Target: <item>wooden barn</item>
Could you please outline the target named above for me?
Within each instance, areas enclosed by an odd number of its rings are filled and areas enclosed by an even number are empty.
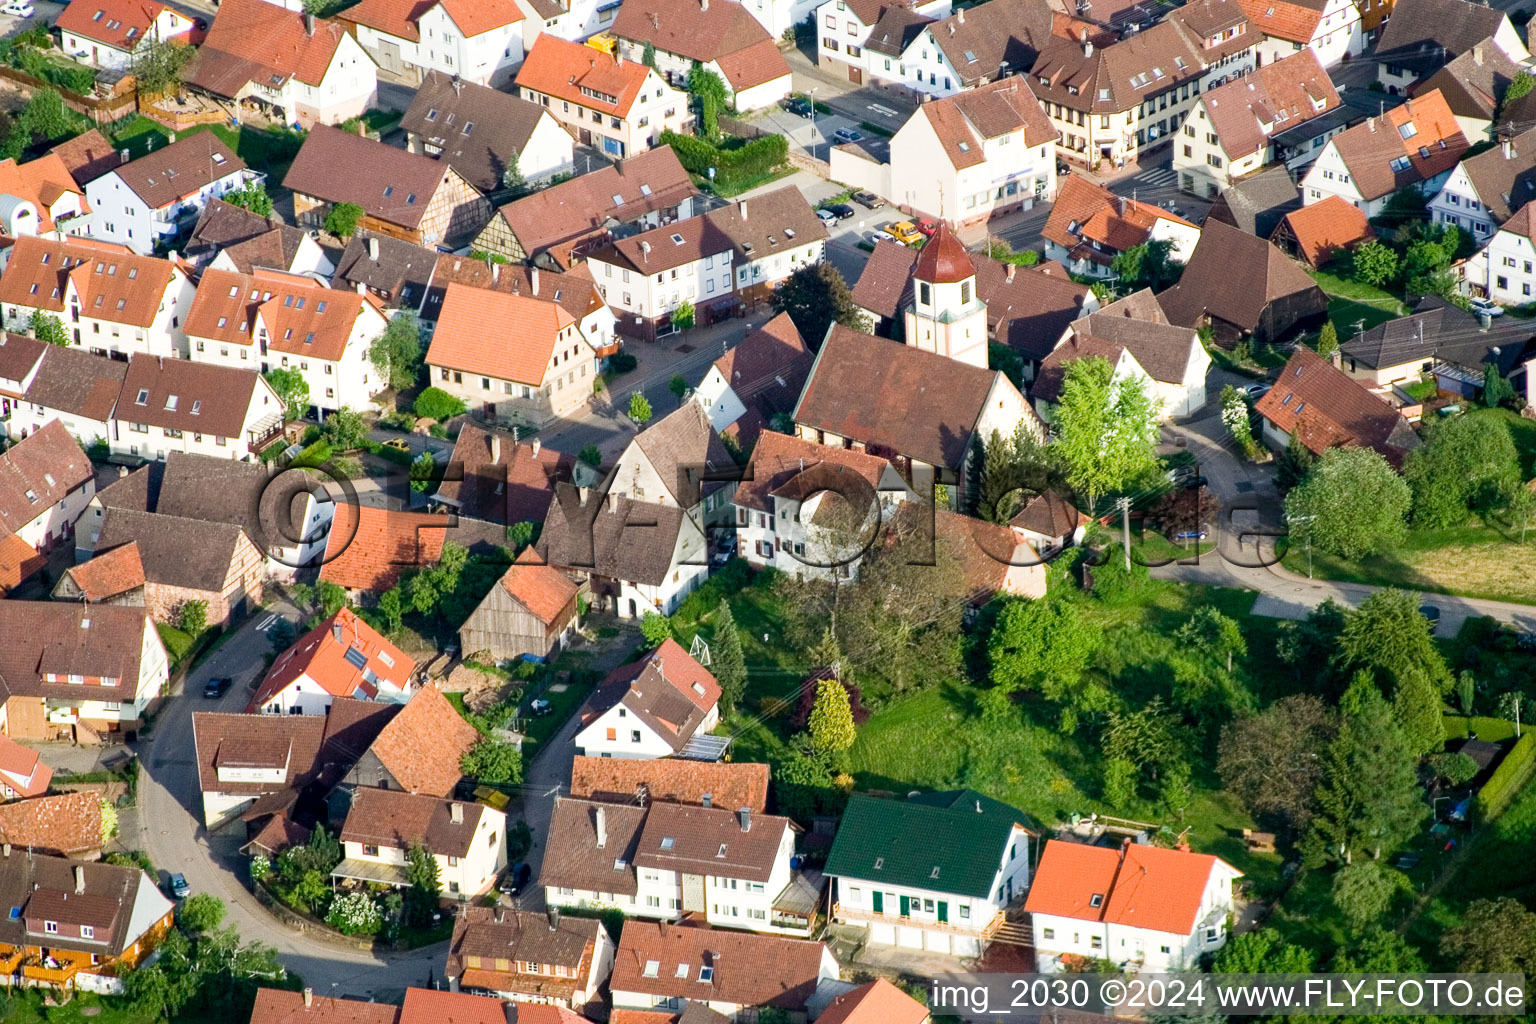
[[[533,562],[522,562],[512,566],[469,617],[460,630],[461,649],[468,659],[497,661],[516,659],[527,655],[543,659],[558,650],[578,627],[578,587],[559,571],[546,565]]]

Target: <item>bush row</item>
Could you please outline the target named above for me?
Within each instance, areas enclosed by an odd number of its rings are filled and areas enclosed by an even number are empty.
[[[787,139],[781,135],[765,135],[730,148],[714,145],[702,139],[666,131],[661,136],[662,143],[672,146],[680,162],[692,174],[707,176],[713,167],[716,183],[727,188],[739,182],[765,175],[783,165],[788,155]]]
[[[1530,779],[1536,768],[1536,733],[1526,733],[1516,743],[1514,747],[1505,757],[1476,796],[1475,807],[1478,820],[1484,822],[1494,819],[1504,810]]]

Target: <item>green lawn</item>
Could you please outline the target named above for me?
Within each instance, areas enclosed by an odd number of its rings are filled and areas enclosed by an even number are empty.
[[[212,131],[252,168],[267,173],[272,184],[279,184],[305,138],[305,134],[285,129],[242,125],[237,128],[222,124],[195,126],[177,137],[198,131]],[[127,121],[113,132],[112,140],[119,149],[128,149],[132,158],[138,158],[153,149],[162,148],[169,143],[169,131],[149,118],[139,115]]]
[[[1536,476],[1536,421],[1529,420],[1506,408],[1488,409],[1484,408],[1470,410],[1466,415],[1501,419],[1509,429],[1520,459],[1523,478],[1529,479]]]
[[[1320,271],[1315,271],[1310,274],[1329,298],[1329,317],[1337,329],[1341,341],[1351,338],[1360,330],[1367,330],[1381,323],[1407,314],[1409,310],[1398,297],[1386,291]]]

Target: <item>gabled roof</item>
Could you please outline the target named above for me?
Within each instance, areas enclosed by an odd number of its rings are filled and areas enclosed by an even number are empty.
[[[45,234],[54,231],[56,226],[49,208],[67,193],[76,193],[81,209],[89,210],[81,186],[77,185],[64,161],[51,151],[21,165],[11,158],[0,160],[0,194],[12,196],[30,201],[36,208],[39,232]]]
[[[346,33],[340,22],[314,17],[312,34],[307,28],[305,14],[258,0],[222,0],[208,33],[186,75],[187,84],[222,97],[233,98],[242,93],[250,83],[279,88],[292,77],[311,87],[320,86]]]
[[[434,6],[437,0],[362,0],[340,13],[337,20],[367,26],[387,35],[415,42],[420,41],[419,18]]]
[[[892,4],[882,8],[866,39],[865,49],[898,59],[927,25],[936,22],[935,18],[919,13],[910,4]]]
[[[1503,11],[1471,0],[1398,0],[1392,7],[1390,16],[1383,26],[1374,58],[1377,62],[1407,68],[1422,76],[1431,72],[1495,33],[1508,22]]]
[[[51,420],[32,434],[16,443],[0,455],[0,532],[9,533],[18,531],[40,516],[46,515],[60,500],[92,479],[95,473],[85,453],[60,420]]]
[[[1011,70],[1022,71],[1031,67],[1051,36],[1053,21],[1052,7],[1044,0],[991,0],[991,2],[954,13],[927,26],[926,30],[957,74],[963,87],[977,86],[984,79],[998,79],[1005,60]]]
[[[638,61],[619,62],[615,56],[599,49],[562,39],[549,33],[540,33],[516,76],[516,87],[574,103],[604,114],[626,119],[652,72],[649,67]]]
[[[1321,309],[1327,302],[1310,276],[1271,243],[1220,222],[1208,222],[1178,284],[1156,296],[1170,322],[1192,328],[1207,314],[1250,332],[1260,326],[1266,307],[1278,299],[1310,293]]]
[[[633,860],[637,866],[686,874],[706,874],[736,878],[763,883],[771,879],[786,831],[791,827],[789,819],[719,806],[708,807],[660,801],[649,806]]]
[[[438,0],[438,4],[458,28],[468,37],[472,38],[499,28],[504,28],[521,22],[524,17],[523,11],[514,0]]]
[[[364,786],[354,789],[351,805],[340,834],[340,840],[402,850],[419,844],[429,852],[440,856],[463,857],[469,853],[482,816],[491,810],[482,804],[453,801],[430,795],[410,793]],[[459,807],[459,821],[453,821],[453,806]]]
[[[744,339],[731,348],[712,364],[743,402],[767,389],[782,387],[792,392],[791,401],[797,396],[813,358],[787,313],[781,313],[763,326],[749,331]]]
[[[46,792],[52,777],[52,769],[41,761],[38,751],[23,746],[4,734],[0,734],[0,781],[21,797],[36,797]],[[18,806],[0,803],[0,842],[23,846],[32,844],[12,837],[12,832],[21,820],[6,814],[6,808]],[[96,837],[99,845],[99,833]]]
[[[383,727],[403,710],[399,705],[342,698],[335,699],[325,715],[262,715],[209,712],[193,712],[194,749],[201,792],[259,798],[247,820],[278,812],[291,805],[303,788],[318,780],[322,786],[334,785],[356,764]],[[286,767],[285,778],[274,782],[246,782],[220,781],[218,773],[219,765],[242,762]]]
[[[450,796],[461,777],[460,758],[481,739],[475,728],[463,719],[435,686],[423,685],[411,698],[404,707],[381,731],[369,749],[406,791],[442,797]]]
[[[425,359],[428,366],[440,366],[537,387],[542,385],[556,355],[574,348],[579,357],[586,344],[577,334],[563,336],[576,320],[564,307],[554,301],[449,283]]]
[[[659,226],[635,235],[612,239],[587,254],[588,261],[610,264],[644,274],[656,274],[733,250],[736,244],[718,225],[715,218],[707,215]]]
[[[738,265],[772,256],[817,241],[825,241],[829,236],[826,228],[797,186],[792,185],[727,204],[704,215],[736,246]]]
[[[398,1024],[399,1008],[392,1004],[371,1002],[286,990],[258,988],[249,1024]]]
[[[721,689],[714,676],[671,638],[639,660],[613,670],[594,691],[579,712],[584,727],[620,703],[676,752],[684,748],[720,699]]]
[[[69,675],[80,675],[103,680],[90,684],[93,697],[104,700],[132,700],[138,685],[148,619],[144,608],[106,605],[81,605],[71,602],[27,601],[9,599],[0,601],[0,635],[7,639],[0,647],[0,693],[79,700],[79,685],[66,682]]]
[[[1201,344],[1195,330],[1171,324],[1163,316],[1150,290],[1145,289],[1136,296],[1129,296],[1075,322],[1072,328],[1078,333],[1091,336],[1128,351],[1153,380],[1169,384],[1183,384],[1190,361]],[[1157,311],[1150,316],[1136,309],[1131,300],[1138,296]]]
[[[450,167],[427,156],[413,153],[327,125],[314,125],[284,178],[283,185],[299,193],[328,202],[352,202],[373,218],[409,230],[417,230],[434,196],[453,171]]]
[[[119,151],[98,129],[92,128],[78,136],[55,144],[49,152],[60,158],[77,185],[82,187],[124,162]]]
[[[1365,213],[1344,199],[1331,195],[1318,202],[1289,213],[1272,237],[1277,238],[1287,232],[1298,248],[1300,256],[1314,268],[1321,268],[1336,251],[1352,249],[1357,244],[1376,238]]]
[[[175,908],[154,883],[138,866],[121,866],[15,852],[10,858],[0,858],[0,905],[19,908],[18,912],[0,919],[0,943],[13,948],[41,945],[44,920],[73,925],[90,924],[96,931],[93,939],[85,940],[69,934],[73,928],[46,935],[46,944],[51,948],[116,957],[140,941]]]
[[[242,442],[247,413],[255,392],[261,392],[269,402],[272,416],[281,414],[275,394],[255,371],[189,360],[133,353],[113,415],[119,420],[230,438]],[[267,408],[266,404],[257,402],[258,410]]]
[[[144,567],[136,541],[121,545],[65,570],[65,574],[79,591],[82,598],[91,603],[102,602],[143,586],[146,580]]]
[[[212,182],[246,169],[246,165],[213,131],[198,131],[184,136],[164,147],[153,150],[144,156],[116,168],[114,174],[152,210],[165,208],[197,193]]]
[[[613,990],[746,1006],[771,1006],[789,1010],[801,1010],[819,982],[827,949],[823,942],[756,934],[747,932],[632,920],[626,922],[616,954],[610,984]],[[712,979],[701,980],[699,967],[713,967]],[[659,964],[654,971],[646,969],[650,961]]]
[[[41,796],[0,804],[0,840],[18,850],[63,857],[89,855],[102,849],[102,797],[97,791],[83,791]],[[42,790],[46,790],[51,771],[42,765]]]
[[[634,896],[639,888],[632,861],[648,809],[636,806],[557,797],[549,824],[539,881],[541,885]]]
[[[562,625],[560,618],[577,596],[577,587],[562,573],[545,565],[524,563],[511,565],[498,583],[503,589],[546,626]]]
[[[1055,491],[1046,491],[1031,497],[1009,522],[1008,526],[1050,538],[1067,536],[1074,532],[1078,526],[1087,523],[1089,519],[1067,500]]]
[[[584,987],[602,922],[565,915],[555,918],[539,913],[500,907],[465,906],[456,917],[444,974],[467,988],[489,989],[497,992],[520,991],[527,995],[569,1000],[578,987]],[[494,971],[497,960],[564,967],[560,977],[524,974],[516,970]],[[473,1024],[460,1016],[420,1018],[418,1024]],[[522,1016],[532,1001],[518,1004],[518,1023],[529,1024]],[[496,979],[494,984],[476,983],[488,974]],[[467,958],[474,958],[479,966],[468,967]],[[492,999],[497,1012],[501,1012],[502,1002]],[[575,1024],[583,1019],[573,1014]]]
[[[414,664],[412,660],[349,609],[344,608],[318,625],[277,658],[253,696],[248,710],[254,711],[302,677],[319,686],[333,697],[375,698],[383,681],[402,691],[407,687]]]
[[[936,466],[958,468],[964,461],[982,408],[1002,374],[834,324],[822,346],[794,414],[795,422],[866,444],[873,452],[898,454]]]
[[[210,197],[183,251],[187,258],[200,266],[211,262],[221,251],[229,254],[241,272],[249,273],[258,266],[285,270],[290,266],[305,236],[301,229],[286,224],[278,217],[267,218],[218,199]]]
[[[511,1015],[507,1006],[498,998],[444,990],[412,987],[406,989],[398,1024],[507,1024]]]
[[[1158,220],[1165,220],[1190,228],[1196,227],[1182,218],[1151,204],[1118,196],[1105,187],[1073,174],[1059,185],[1057,198],[1042,230],[1045,239],[1071,251],[1073,256],[1084,255],[1107,262],[1113,255],[1147,241]],[[1101,249],[1091,249],[1086,243],[1099,242]]]
[[[1492,121],[1500,110],[1500,102],[1509,84],[1523,68],[1489,38],[1472,46],[1432,75],[1413,84],[1408,91],[1410,95],[1439,90],[1455,116],[1468,119]]]
[[[706,798],[715,806],[730,809],[746,807],[757,813],[765,811],[769,781],[767,764],[714,762],[665,758],[647,760],[577,756],[573,760],[569,795],[575,798],[647,805],[657,801],[702,805]]]
[[[574,459],[536,443],[515,442],[511,436],[485,430],[472,424],[465,424],[461,429],[448,463],[462,467],[462,479],[444,479],[436,493],[438,500],[453,504],[462,516],[508,525],[526,521],[542,522],[553,498],[555,481],[570,478]]]
[[[1091,287],[1071,281],[1059,264],[1049,262],[1033,268],[1006,265],[982,254],[974,257],[977,296],[987,304],[989,329],[996,341],[1010,346],[1027,358],[1037,360],[1045,357],[1071,322],[1079,318],[1092,293]]]
[[[143,582],[208,593],[222,593],[232,574],[237,572],[250,551],[248,540],[240,526],[118,508],[108,508],[102,517],[96,550],[109,551],[119,546],[135,547]]]
[[[1329,142],[1349,171],[1355,188],[1365,200],[1378,199],[1402,188],[1434,177],[1454,167],[1468,148],[1468,143],[1444,98],[1438,91],[1432,91],[1411,98],[1405,103],[1333,137]]]
[[[1326,5],[1326,0],[1236,0],[1257,31],[1267,36],[1305,45],[1316,35]]]
[[[404,569],[434,564],[440,559],[444,540],[451,540],[466,547],[505,547],[505,526],[457,516],[389,509],[341,502],[336,506],[320,580],[337,583],[348,589],[382,591],[392,587]]]
[[[1441,361],[1472,369],[1494,363],[1505,376],[1513,374],[1526,359],[1536,334],[1529,322],[1513,317],[1497,319],[1484,329],[1473,314],[1436,296],[1422,299],[1410,315],[1384,322],[1351,338],[1341,346],[1341,352],[1359,365],[1374,369],[1393,367],[1416,362]]]
[[[58,17],[54,25],[58,30],[95,41],[117,49],[130,52],[150,37],[157,18],[167,8],[150,0],[87,0],[83,3],[67,5]]]
[[[985,141],[1022,131],[1021,145],[1032,146],[1055,137],[1055,130],[1030,88],[1024,76],[1014,76],[923,104],[918,110],[929,122],[950,164],[958,170],[985,163]],[[983,8],[971,8],[975,14]]]
[[[1220,147],[1230,160],[1234,161],[1264,150],[1270,143],[1271,136],[1339,108],[1341,101],[1337,92],[1312,50],[1306,49],[1207,91],[1201,100],[1211,127],[1217,135]],[[1267,5],[1270,0],[1243,0]]]
[[[1536,128],[1532,128],[1516,136],[1505,139],[1490,149],[1462,160],[1460,168],[1470,181],[1491,219],[1497,224],[1505,220],[1516,210],[1536,198]]]
[[[609,499],[590,521],[590,510],[569,511],[560,497],[563,485],[556,485],[556,499],[550,506],[545,525],[535,546],[540,556],[553,567],[594,573],[633,583],[653,586],[661,584],[673,569],[672,560],[680,532],[686,527],[698,531],[681,509],[619,497]],[[572,506],[579,506],[579,501],[572,492],[567,497]]]
[[[1050,839],[1045,845],[1025,906],[1030,913],[1112,924],[1186,936],[1194,931],[1212,873],[1220,867],[1237,877],[1241,874],[1215,856],[1127,842],[1118,849]]]
[[[1285,434],[1294,434],[1317,455],[1333,446],[1356,446],[1372,448],[1396,464],[1407,449],[1417,446],[1418,437],[1396,409],[1306,346],[1297,346],[1273,387],[1256,405],[1256,411]]]
[[[817,1019],[817,1024],[923,1024],[929,1017],[928,1008],[884,978],[878,978],[834,998]]]
[[[902,308],[910,302],[912,293],[912,273],[918,254],[912,249],[891,240],[879,240],[864,265],[851,294],[855,304],[884,318],[890,319],[900,315]]]
[[[650,43],[659,51],[702,63],[707,63],[772,39],[747,8],[738,3],[724,2],[712,4],[698,0],[625,0],[612,26],[614,36],[641,44]],[[780,55],[781,70],[759,80],[764,82],[789,73],[789,69]]]
[[[790,68],[775,42],[770,38],[764,38],[741,49],[718,55],[716,61],[727,84],[733,91],[741,91],[780,79],[790,79]]]
[[[1285,214],[1302,206],[1303,202],[1300,191],[1283,166],[1274,166],[1244,179],[1222,191],[1208,213],[1206,222],[1217,221],[1237,228],[1248,234],[1268,239]]]
[[[679,508],[691,509],[707,494],[721,489],[724,481],[705,478],[734,466],[734,460],[711,425],[707,414],[698,402],[686,402],[676,410],[642,430],[631,443],[644,455]]]
[[[337,264],[332,286],[354,289],[361,285],[390,304],[412,311],[420,310],[440,254],[434,249],[428,249],[405,240],[361,229],[352,237]]]
[[[454,167],[469,182],[487,193],[501,188],[505,169],[527,146],[535,129],[545,114],[543,107],[499,90],[464,81],[437,70],[429,70],[425,76],[400,124],[403,130],[442,150],[437,158]]]
[[[818,467],[826,467],[818,472],[849,473],[861,478],[871,491],[877,488],[889,464],[886,459],[863,452],[820,445],[786,434],[765,431],[753,449],[748,471],[738,485],[732,500],[738,506],[763,512],[774,512],[770,498],[796,478]]]
[[[25,236],[15,239],[9,250],[4,277],[0,277],[0,302],[64,313],[68,285],[72,285],[80,297],[81,312],[84,316],[146,329],[152,324],[177,273],[171,261],[135,254],[123,246],[77,237],[61,240]]]

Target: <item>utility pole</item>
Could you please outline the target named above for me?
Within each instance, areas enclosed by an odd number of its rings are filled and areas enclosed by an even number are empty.
[[[1306,525],[1306,547],[1308,563],[1308,578],[1313,579],[1313,567],[1310,537],[1310,524],[1316,519],[1316,515],[1290,517],[1290,524],[1295,525]]]
[[[1131,499],[1127,496],[1117,499],[1117,504],[1122,515],[1122,531],[1125,567],[1128,572],[1131,568],[1130,547],[1129,516]]]

